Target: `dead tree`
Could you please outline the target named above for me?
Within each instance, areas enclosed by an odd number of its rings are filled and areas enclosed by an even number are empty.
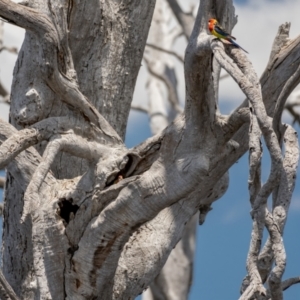
[[[253,230],[247,263],[248,275],[243,282],[241,299],[282,299],[282,291],[298,279],[281,282],[285,264],[284,245],[281,238],[295,181],[295,174],[298,161],[298,143],[295,131],[280,121],[286,98],[299,82],[300,36],[294,40],[288,40],[289,23],[282,25],[275,40],[269,62],[262,78],[258,79],[248,58],[243,52],[212,37],[207,30],[207,18],[216,17],[229,32],[236,23],[232,1],[201,0],[191,35],[187,30],[189,41],[185,55],[186,97],[184,111],[161,132],[132,149],[126,149],[123,140],[137,75],[143,55],[155,2],[151,0],[114,1],[108,0],[96,1],[32,0],[19,5],[9,0],[0,0],[0,16],[9,22],[26,29],[26,36],[15,67],[11,98],[11,124],[0,121],[0,167],[7,167],[3,238],[3,271],[2,290],[12,298],[35,299],[132,299],[149,286],[160,272],[170,253],[181,238],[186,225],[200,209],[200,219],[210,210],[210,205],[224,194],[228,185],[228,170],[249,148],[250,156],[249,192],[252,206]],[[229,116],[221,115],[217,108],[217,94],[220,66],[225,69],[241,88],[247,99]],[[260,179],[261,137],[265,139],[272,161],[269,180],[261,186]],[[271,237],[261,251],[261,236],[265,225]],[[273,211],[267,211],[266,202],[271,193],[273,198]],[[178,20],[183,17],[177,6]],[[268,290],[263,284],[268,280]]]

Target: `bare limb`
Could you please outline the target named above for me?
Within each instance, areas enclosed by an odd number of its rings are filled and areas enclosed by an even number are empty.
[[[0,270],[0,298],[4,300],[5,299],[15,300],[19,300],[19,299],[8,282],[7,281],[4,276],[1,269]]]
[[[48,140],[54,135],[59,134],[67,134],[74,133],[96,141],[102,141],[101,134],[98,129],[92,126],[87,122],[83,120],[78,120],[77,118],[63,117],[52,117],[36,123],[28,128],[19,131],[3,142],[0,148],[0,166],[4,167],[11,161],[20,153],[24,150],[44,140]],[[89,152],[85,153],[88,155]]]
[[[213,50],[216,57],[221,66],[226,69],[226,70],[237,82],[253,106],[255,114],[256,114],[260,128],[264,136],[266,143],[271,155],[273,164],[276,172],[271,175],[270,182],[270,186],[276,181],[276,177],[282,165],[281,150],[276,136],[274,132],[270,118],[268,117],[263,103],[259,84],[257,79],[253,85],[249,80],[238,68],[226,55],[222,55],[223,52],[221,47],[216,46],[216,39],[212,43]],[[237,54],[236,58],[246,59],[245,55],[237,52],[237,49],[232,49],[232,52]],[[270,187],[265,190],[265,198],[270,192]],[[252,67],[248,66],[248,70],[253,70],[252,76],[256,76]]]
[[[148,111],[150,122],[150,127],[153,134],[160,132],[169,124],[179,112],[182,112],[179,102],[177,91],[177,78],[176,71],[174,67],[174,63],[169,54],[163,51],[159,51],[157,47],[172,52],[172,47],[180,31],[178,30],[179,26],[173,26],[171,21],[173,17],[171,10],[165,1],[158,1],[156,5],[151,27],[148,38],[148,44],[156,46],[152,47],[148,47],[147,55],[144,55],[145,60],[149,71],[149,75],[146,87],[148,94]],[[172,109],[165,100],[165,88],[167,91],[167,98]]]
[[[284,280],[281,284],[281,290],[284,291],[294,285],[298,283],[300,283],[300,277],[293,277],[295,278],[290,278],[286,280]],[[260,300],[271,300],[273,299],[271,295],[270,290],[268,290],[266,296],[260,298]]]
[[[188,41],[190,35],[192,31],[195,20],[192,14],[193,13],[184,13],[177,0],[168,0],[168,2],[177,20],[182,27],[184,35]]]
[[[62,100],[78,109],[92,122],[101,129],[106,136],[112,139],[112,141],[120,144],[122,141],[118,135],[110,125],[98,111],[80,91],[78,88],[77,82],[66,74],[62,74],[59,69],[58,64],[57,50],[60,49],[59,37],[56,29],[48,17],[33,9],[20,5],[8,0],[0,0],[0,16],[1,16],[10,22],[34,33],[40,38],[45,64],[41,68],[44,74],[46,80],[54,91],[62,98]]]
[[[152,66],[148,59],[147,60],[144,56],[144,59],[147,64],[148,69],[150,74],[156,77],[165,83],[166,86],[168,91],[168,98],[171,105],[173,106],[177,113],[179,113],[183,112],[183,109],[180,107],[179,102],[177,91],[176,89],[168,77],[164,74],[160,74],[155,71]]]
[[[289,42],[289,33],[291,25],[291,23],[287,22],[279,26],[278,31],[275,38],[273,42],[272,49],[270,55],[269,62],[266,68],[267,70],[271,70],[271,69],[273,65],[276,61],[276,56],[278,56],[282,50]]]
[[[2,84],[0,81],[0,94],[2,97],[6,97],[8,95],[8,91],[6,89]]]
[[[4,188],[5,184],[5,178],[4,177],[0,177],[0,188]]]
[[[248,187],[250,195],[250,199],[251,207],[253,207],[256,198],[261,188],[261,164],[262,152],[261,137],[261,133],[256,116],[252,114],[254,110],[250,109],[251,113],[251,124],[249,130],[249,172]]]
[[[287,289],[293,285],[296,284],[300,283],[300,276],[298,277],[296,277],[288,279],[282,282],[282,289],[283,291]]]
[[[79,293],[88,298],[96,297],[100,293],[103,298],[110,297],[113,291],[116,298],[128,298],[145,288],[156,275],[183,231],[184,225],[198,209],[208,208],[214,197],[212,182],[221,178],[230,164],[229,159],[224,163],[218,155],[217,162],[213,161],[219,143],[216,133],[221,126],[216,125],[215,100],[211,76],[211,72],[199,72],[200,68],[210,70],[211,62],[210,37],[206,36],[206,17],[212,12],[207,8],[209,1],[201,1],[203,11],[202,16],[198,17],[193,36],[187,52],[187,64],[194,67],[186,71],[187,87],[187,97],[186,116],[180,116],[158,137],[152,139],[141,152],[149,154],[137,167],[130,160],[122,147],[121,154],[109,153],[105,160],[101,160],[98,152],[89,155],[98,162],[90,167],[87,177],[91,176],[94,180],[95,193],[85,194],[77,213],[72,215],[68,221],[57,220],[59,212],[56,206],[66,200],[56,199],[58,195],[50,192],[53,185],[49,184],[48,191],[51,196],[40,207],[38,218],[33,218],[33,241],[38,245],[49,247],[47,264],[52,263],[53,257],[50,245],[47,239],[53,239],[52,234],[54,229],[54,237],[59,239],[69,246],[70,240],[76,241],[71,250],[72,254],[65,254],[70,249],[62,249],[56,262],[61,264],[65,276],[64,289],[69,298],[75,298]],[[45,152],[44,160],[40,166],[44,166],[46,171],[39,169],[43,178],[48,171],[54,154],[64,148],[80,157],[82,152],[88,153],[84,138],[75,132],[58,132],[61,144],[49,143],[49,147]],[[134,251],[142,251],[137,242],[132,243],[133,249],[126,249],[126,243],[130,238],[140,240],[143,231],[147,233],[143,237],[152,244],[157,235],[149,236],[149,232],[162,232],[168,237],[167,242],[151,252],[151,256],[147,253],[139,258],[146,264],[135,272],[134,265],[126,265],[121,256],[126,255],[130,256]],[[273,134],[270,138],[270,123],[264,111],[259,115],[261,95],[254,81],[246,82],[239,78],[240,83],[251,100],[268,144],[273,143]],[[235,151],[241,153],[244,145],[231,139],[222,149],[228,156]],[[45,277],[42,257],[43,253],[35,247],[34,261],[39,268],[38,276]],[[68,242],[66,236],[68,222],[81,227]],[[115,182],[116,175],[122,175],[128,167],[133,169],[131,178]],[[240,127],[240,120],[236,122],[229,116],[228,125],[236,130]],[[79,183],[77,178],[71,188],[71,195]],[[96,140],[87,141],[87,145],[97,145]],[[84,225],[80,222],[82,215],[86,216]],[[82,99],[75,87],[75,97]],[[48,227],[43,226],[44,218],[49,222]],[[56,265],[49,270],[58,273]],[[254,202],[259,206],[263,200],[259,199]],[[50,207],[55,214],[47,215]],[[79,144],[78,149],[72,149],[73,144]],[[74,142],[67,140],[67,136],[74,138]],[[272,163],[280,163],[272,156]],[[154,264],[147,264],[149,256]],[[53,153],[48,153],[52,145],[54,149]],[[125,258],[125,262],[130,264],[130,258]],[[63,188],[62,182],[54,183]],[[259,195],[262,199],[268,191],[264,191],[264,195]],[[77,85],[69,77],[71,84]],[[178,188],[174,192],[174,182]],[[157,217],[160,222],[152,221]],[[202,82],[205,89],[199,87]],[[107,182],[116,184],[107,186]],[[144,276],[139,276],[138,272],[142,272]],[[235,161],[239,154],[234,154]],[[33,133],[30,139],[36,138]],[[177,145],[171,148],[170,143]],[[178,179],[184,178],[185,183]],[[160,226],[166,223],[170,226]],[[160,254],[153,258],[156,252]],[[118,281],[123,276],[127,278]]]
[[[229,74],[225,74],[221,76],[220,75],[220,80],[222,80],[230,77],[230,75]]]
[[[267,181],[257,194],[254,201],[252,214],[253,218],[253,232],[247,262],[247,267],[251,280],[250,285],[254,285],[253,293],[257,292],[266,296],[266,291],[262,284],[257,265],[257,261],[260,248],[265,219],[265,207],[268,197],[272,191],[278,184],[279,179],[283,171],[281,154],[281,150],[271,123],[266,113],[262,100],[259,84],[254,71],[253,70],[249,81],[244,75],[232,61],[222,54],[222,48],[216,48],[213,40],[212,46],[215,56],[220,65],[235,79],[253,106],[255,114],[257,117],[260,128],[263,134],[272,159],[271,174]],[[272,296],[276,299],[282,299],[282,292],[280,289],[281,279],[285,266],[285,261],[284,248],[280,238],[278,241],[278,235],[272,230],[270,222],[267,223],[269,231],[270,229],[272,244],[275,245],[281,244],[276,250],[277,260],[278,265],[272,274],[276,279],[276,284],[270,287]],[[246,61],[245,56],[239,56],[234,52],[234,60],[242,59]],[[246,290],[240,299],[249,299],[248,290]],[[251,66],[246,69],[249,70],[253,69]],[[260,165],[260,159],[257,164]],[[257,163],[254,164],[256,169]]]
[[[0,47],[0,53],[4,50],[9,52],[11,53],[18,54],[18,49],[15,47],[11,47],[4,46]]]
[[[148,114],[148,108],[143,106],[139,105],[132,104],[131,107],[131,109],[144,113]]]
[[[281,279],[283,274],[285,270],[286,262],[286,254],[281,234],[278,224],[277,220],[274,220],[273,215],[266,211],[266,215],[265,222],[266,226],[270,235],[270,239],[272,242],[272,248],[274,255],[275,265],[271,272],[268,280],[270,292],[272,299],[283,299],[281,284]]]
[[[293,123],[294,125],[297,121],[297,123],[300,124],[300,114],[293,108],[299,106],[300,104],[298,103],[286,103],[285,108],[293,117],[294,119],[293,118]]]
[[[216,125],[221,127],[220,128],[221,132],[219,137],[223,142],[224,144],[228,142],[241,127],[241,126],[245,124],[249,124],[250,120],[249,116],[250,112],[249,108],[241,108],[239,109],[238,109],[228,116],[218,115],[216,121]]]
[[[284,138],[285,150],[284,160],[283,162],[285,171],[280,180],[280,184],[275,194],[273,206],[273,215],[276,220],[279,227],[281,233],[283,233],[285,224],[289,209],[293,191],[295,186],[296,178],[296,174],[298,165],[299,155],[299,150],[297,134],[293,128],[289,125],[285,125],[286,127],[281,134]],[[274,255],[272,249],[272,244],[269,238],[261,251],[258,262],[259,271],[261,275],[263,282],[265,282],[271,270],[274,258]]]
[[[298,68],[296,71],[285,84],[280,94],[276,104],[275,112],[273,120],[275,130],[279,140],[281,140],[280,134],[281,116],[283,111],[285,107],[287,107],[285,104],[289,95],[297,85],[299,81],[300,75],[300,64]]]
[[[147,43],[146,46],[150,47],[156,50],[161,51],[168,54],[172,55],[177,58],[180,62],[184,63],[184,58],[179,54],[174,51],[168,50],[160,47],[153,44]]]

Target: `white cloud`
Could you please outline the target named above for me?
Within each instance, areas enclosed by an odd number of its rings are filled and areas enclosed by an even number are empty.
[[[249,52],[249,57],[256,71],[259,76],[263,73],[268,61],[273,41],[280,25],[286,22],[291,22],[291,28],[290,37],[294,38],[300,34],[300,17],[299,19],[300,2],[295,0],[272,1],[268,0],[252,0],[247,2],[247,4],[236,4],[235,6],[238,17],[238,22],[233,30],[233,34],[237,39],[238,44],[239,44]],[[225,98],[225,101],[229,101],[237,105],[243,101],[244,97],[236,83],[232,80],[226,79],[220,84],[220,95],[221,99]]]
[[[280,25],[286,22],[291,22],[291,35],[292,37],[300,34],[300,24],[299,13],[300,5],[299,1],[293,0],[274,1],[264,0],[252,0],[246,5],[236,5],[236,13],[238,16],[238,23],[234,29],[234,34],[237,38],[239,43],[245,47],[250,52],[249,57],[258,73],[261,74],[264,70],[269,57],[273,41]]]

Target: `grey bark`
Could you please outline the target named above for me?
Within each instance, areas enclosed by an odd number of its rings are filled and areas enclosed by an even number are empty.
[[[207,16],[216,16],[229,30],[236,23],[231,0],[220,2],[209,0],[201,1],[185,57],[186,101],[184,112],[163,131],[132,149],[127,149],[122,142],[136,78],[141,61],[155,1],[47,1],[31,0],[27,8],[7,0],[0,0],[0,16],[26,29],[27,33],[14,72],[11,112],[11,124],[0,121],[0,164],[7,166],[7,174],[4,216],[3,251],[3,273],[16,294],[24,299],[132,299],[149,286],[158,275],[172,250],[181,238],[186,225],[199,210],[201,223],[212,204],[224,193],[228,185],[227,170],[247,150],[249,139],[248,130],[252,111],[248,107],[248,100],[229,116],[220,116],[216,108],[216,84],[212,75],[212,54],[237,82],[248,98],[270,151],[275,173],[284,172],[284,161],[271,120],[275,113],[277,100],[285,98],[299,80],[298,66],[300,41],[299,37],[271,57],[268,67],[259,83],[248,59],[243,52],[230,46],[215,40],[207,31]],[[264,199],[269,192],[269,186],[278,188],[278,195],[284,192],[285,181],[275,181],[271,175],[267,188],[259,190],[254,201],[254,219],[260,230]],[[278,200],[274,205],[273,219],[265,214],[276,262],[283,263],[278,259],[280,230],[273,226]],[[278,300],[282,292],[282,268],[272,270],[270,292]],[[250,289],[263,286],[258,277],[258,266],[254,264],[254,269],[250,271]],[[294,141],[289,138],[293,160],[295,156]],[[288,186],[291,193],[294,184],[290,179]],[[256,247],[252,262],[259,256]],[[295,74],[292,82],[288,79]]]
[[[4,300],[6,299],[11,300],[17,300],[20,298],[18,298],[9,284],[6,280],[0,269],[0,298]]]
[[[156,5],[147,44],[153,45],[145,54],[147,58],[145,59],[149,72],[147,87],[149,102],[149,107],[148,111],[152,133],[154,135],[162,131],[182,110],[180,106],[177,90],[177,76],[174,63],[172,59],[172,47],[181,30],[177,25],[171,25],[172,13],[165,1],[159,0]],[[196,229],[198,218],[197,213],[188,223],[183,233],[182,238],[171,252],[163,268],[147,290],[143,295],[143,300],[162,299],[187,299],[192,282],[193,272],[193,263],[195,251]],[[173,55],[178,59],[179,55]]]

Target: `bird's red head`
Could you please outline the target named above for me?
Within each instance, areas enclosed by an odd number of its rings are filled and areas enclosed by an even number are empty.
[[[208,24],[208,28],[211,32],[213,30],[215,25],[218,23],[216,19],[209,19]]]

